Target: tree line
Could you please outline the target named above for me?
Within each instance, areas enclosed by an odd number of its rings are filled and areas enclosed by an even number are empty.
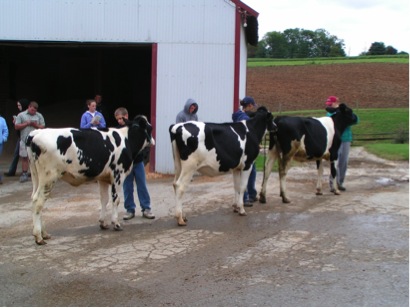
[[[345,57],[344,45],[344,41],[336,36],[332,35],[324,29],[318,29],[314,31],[297,28],[292,29],[287,29],[282,32],[274,31],[266,33],[264,37],[258,43],[257,47],[249,46],[248,51],[248,58],[306,58],[329,57]],[[393,55],[398,54],[397,50],[391,46],[387,46],[382,42],[373,42],[368,51],[359,55]],[[399,54],[408,54],[405,52],[400,52]]]

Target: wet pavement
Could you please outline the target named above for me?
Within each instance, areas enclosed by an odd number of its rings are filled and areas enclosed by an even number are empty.
[[[52,237],[45,246],[37,246],[31,233],[32,227],[30,204],[31,182],[20,184],[17,177],[6,178],[0,188],[0,305],[7,306],[409,306],[409,209],[408,162],[389,162],[374,157],[357,148],[352,152],[346,192],[338,197],[325,190],[324,196],[315,196],[315,163],[297,165],[288,172],[288,192],[292,203],[284,205],[279,197],[277,173],[272,173],[268,187],[267,204],[255,203],[253,207],[246,209],[248,216],[242,217],[232,212],[233,188],[231,175],[214,178],[195,176],[184,197],[184,206],[188,219],[188,227],[178,227],[174,217],[174,200],[171,177],[150,177],[148,184],[156,220],[149,220],[138,217],[123,223],[124,231],[100,230],[98,224],[98,185],[91,183],[75,188],[59,181],[44,209],[44,220]],[[258,191],[262,178],[262,173],[258,173],[257,182]],[[120,218],[125,213],[121,203]]]

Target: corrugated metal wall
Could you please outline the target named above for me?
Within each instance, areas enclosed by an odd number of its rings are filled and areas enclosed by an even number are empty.
[[[157,73],[156,132],[156,172],[173,173],[173,162],[168,130],[170,124],[174,123],[176,115],[182,108],[188,98],[195,98],[199,104],[198,115],[201,121],[222,122],[231,121],[234,85],[235,6],[228,0],[69,0],[0,0],[0,40],[103,42],[158,43]],[[244,97],[246,85],[246,48],[244,34],[242,30],[241,63],[240,97]]]

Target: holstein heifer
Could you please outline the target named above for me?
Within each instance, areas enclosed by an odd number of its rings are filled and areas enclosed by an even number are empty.
[[[133,158],[144,148],[155,143],[151,135],[152,128],[145,116],[137,116],[131,121],[127,121],[127,126],[118,129],[112,128],[105,130],[68,128],[54,129],[50,128],[32,131],[26,141],[30,163],[33,187],[32,196],[33,224],[34,224],[33,233],[36,243],[41,245],[47,243],[43,240],[51,238],[46,232],[41,212],[44,204],[58,179],[63,180],[74,186],[78,186],[86,182],[98,180],[100,192],[101,209],[99,221],[101,229],[107,229],[108,225],[104,221],[106,214],[106,207],[111,195],[112,207],[111,220],[115,230],[121,230],[121,226],[118,221],[118,215],[119,193],[124,179],[131,169]]]
[[[234,211],[242,215],[246,215],[243,205],[243,197],[252,165],[258,155],[260,142],[266,131],[273,131],[275,127],[272,114],[264,107],[260,107],[252,119],[234,123],[221,123],[221,124],[198,122],[193,121],[171,125],[169,129],[172,145],[175,169],[175,176],[173,184],[176,197],[176,211],[175,216],[180,226],[186,225],[186,218],[183,214],[181,199],[196,170],[205,175],[214,176],[232,171],[234,180]]]
[[[345,128],[357,122],[357,117],[345,104],[341,104],[334,115],[330,117],[311,118],[309,117],[290,117],[284,116],[275,118],[275,122],[278,128],[277,132],[270,134],[270,140],[268,158],[265,164],[265,169],[263,181],[260,194],[260,203],[266,203],[266,186],[275,160],[278,159],[279,176],[280,184],[280,193],[283,203],[290,203],[286,191],[286,176],[289,169],[292,159],[302,162],[312,160],[317,162],[318,175],[316,189],[316,194],[321,196],[322,192],[323,159],[330,160],[331,175],[335,180],[336,176],[335,162],[338,158],[338,152],[341,142],[340,137]],[[333,190],[336,195],[341,194],[333,180],[334,185]]]

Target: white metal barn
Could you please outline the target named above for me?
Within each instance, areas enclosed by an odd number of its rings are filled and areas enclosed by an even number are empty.
[[[0,0],[0,108],[9,125],[12,114],[16,114],[16,101],[22,97],[38,101],[48,127],[78,127],[86,99],[102,93],[108,125],[115,126],[113,111],[120,106],[127,107],[131,116],[146,114],[153,125],[156,145],[151,152],[151,171],[163,173],[173,173],[172,153],[168,129],[188,98],[194,98],[199,104],[198,116],[201,121],[216,122],[230,122],[232,112],[238,108],[239,99],[246,95],[247,44],[256,45],[258,41],[258,13],[240,0],[37,0]],[[14,142],[8,142],[13,148]]]

